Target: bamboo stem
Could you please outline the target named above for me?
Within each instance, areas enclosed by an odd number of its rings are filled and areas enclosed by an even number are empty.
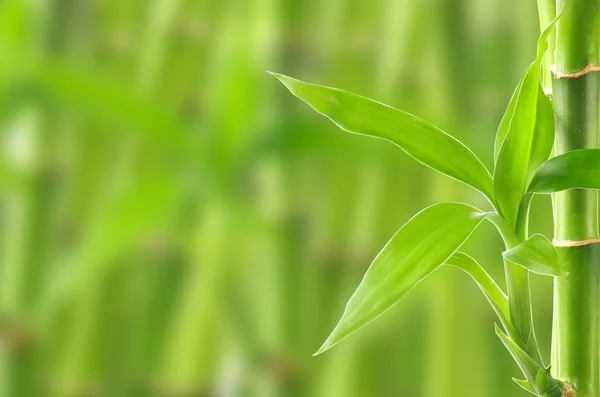
[[[600,244],[557,248],[569,272],[569,276],[557,278],[555,282],[552,363],[553,376],[574,386],[578,397],[595,397],[600,395],[600,314],[598,310],[600,302]],[[599,78],[598,73],[590,73],[577,78],[555,78],[565,74],[572,74],[584,69],[589,64],[597,61],[599,45],[596,22],[599,8],[596,0],[569,1],[557,27],[555,65],[556,73],[552,84],[554,105],[556,117],[556,153],[561,154],[575,149],[598,148],[598,124]],[[598,195],[595,191],[575,189],[555,194],[555,239],[577,241],[598,238]],[[563,6],[563,0],[557,0],[557,9]]]

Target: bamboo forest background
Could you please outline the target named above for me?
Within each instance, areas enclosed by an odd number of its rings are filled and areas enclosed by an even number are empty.
[[[436,175],[387,142],[345,134],[292,97],[264,70],[272,70],[372,97],[425,118],[463,140],[491,165],[495,129],[521,74],[532,59],[539,30],[535,0],[144,0],[132,1],[66,0],[1,0],[0,13],[0,396],[295,396],[327,397],[392,396],[524,396],[510,378],[519,372],[493,332],[494,315],[475,285],[462,273],[446,267],[415,289],[401,305],[326,355],[311,357],[343,312],[343,306],[377,252],[410,215],[434,202],[478,198],[465,186]],[[468,243],[469,249],[492,274],[501,276],[501,242],[489,225],[483,225]],[[550,346],[551,281],[534,276],[533,291],[541,346]],[[551,235],[552,221],[535,212],[533,230]],[[551,204],[539,198],[546,215]]]

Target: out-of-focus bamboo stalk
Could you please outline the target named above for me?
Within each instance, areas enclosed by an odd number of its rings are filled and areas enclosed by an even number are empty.
[[[435,291],[431,328],[430,357],[428,395],[432,396],[467,393],[474,395],[485,396],[488,389],[481,379],[483,372],[479,370],[485,357],[477,352],[476,346],[482,346],[481,334],[474,323],[469,324],[467,319],[476,317],[475,310],[480,310],[480,306],[473,306],[463,285],[471,281],[451,269],[445,269],[444,280],[438,280]],[[473,66],[470,50],[468,30],[470,25],[467,10],[471,2],[467,0],[457,1],[441,0],[438,6],[435,19],[438,29],[433,38],[436,42],[435,53],[440,55],[436,60],[437,84],[427,90],[442,103],[443,112],[439,117],[456,130],[469,130],[469,111],[472,92],[467,82]],[[457,201],[451,197],[456,195],[457,184],[438,175],[433,175],[430,186],[435,202],[444,201]],[[470,382],[466,386],[463,381],[463,373],[469,373],[478,382]],[[465,307],[470,307],[468,313]]]

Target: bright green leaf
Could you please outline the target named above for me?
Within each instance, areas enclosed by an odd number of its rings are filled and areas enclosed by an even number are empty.
[[[562,396],[563,386],[562,381],[555,379],[551,376],[550,365],[548,367],[539,369],[536,379],[537,390],[545,397],[554,397]]]
[[[548,159],[552,152],[555,138],[555,125],[554,112],[551,103],[544,93],[540,85],[538,95],[538,99],[536,115],[536,120],[534,136],[529,164],[528,181],[532,178],[537,169]]]
[[[476,260],[468,255],[461,252],[455,252],[446,262],[446,264],[459,268],[469,274],[478,285],[492,306],[505,328],[510,327],[510,319],[508,301],[507,297],[493,279]]]
[[[533,177],[528,189],[529,192],[538,193],[553,193],[574,188],[600,189],[600,149],[583,149],[568,152],[553,158],[541,165]]]
[[[556,21],[555,19],[544,31],[539,38],[537,58],[529,67],[518,85],[499,128],[496,139],[496,163],[494,173],[494,192],[498,207],[503,216],[512,227],[516,225],[521,198],[526,191],[527,185],[533,169],[548,158],[554,138],[553,120],[550,114],[552,110],[540,87],[540,67],[543,56],[548,46],[547,39]]]
[[[395,234],[374,260],[354,294],[349,301],[339,323],[316,355],[324,352],[382,314],[393,306],[417,284],[447,261],[462,244],[484,218],[486,214],[475,208],[465,204],[455,203],[443,203],[426,208],[411,219]]]
[[[538,94],[535,122],[535,138],[532,144],[529,172],[531,174],[545,161],[547,160],[552,150],[554,139],[555,122],[554,121],[554,113],[550,102],[543,92],[541,85]],[[497,163],[499,153],[508,131],[514,112],[519,93],[527,73],[519,82],[505,113],[501,121],[496,135],[494,151],[494,158]]]
[[[542,367],[502,331],[496,323],[495,326],[496,333],[512,356],[526,378],[530,385],[536,385],[536,378],[539,371]]]
[[[537,274],[552,276],[563,276],[568,273],[561,262],[555,249],[551,242],[545,237],[539,234],[535,234],[519,245],[509,250],[503,252],[503,257],[511,262],[518,264]]]
[[[512,378],[512,380],[522,388],[527,391],[537,396],[538,394],[537,392],[529,382],[530,381],[517,379],[516,378]]]
[[[511,98],[503,116],[501,120],[495,137],[494,152],[494,162],[497,163],[500,150],[508,132],[515,110],[516,105],[523,83],[526,73],[519,81],[515,90]]]
[[[476,155],[467,147],[459,141],[436,127],[413,115],[361,96],[333,88],[311,84],[283,75],[273,73],[294,95],[303,100],[318,112],[327,117],[342,129],[349,132],[389,140],[398,146],[415,159],[429,167],[478,189],[489,198],[493,199],[492,179],[487,169]]]

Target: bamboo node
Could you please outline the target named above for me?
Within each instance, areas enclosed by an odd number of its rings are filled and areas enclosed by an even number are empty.
[[[561,72],[556,70],[555,66],[551,68],[552,72],[555,79],[561,79],[566,78],[575,79],[586,75],[593,72],[600,72],[600,65],[597,65],[590,63],[580,70],[572,73],[567,73]]]
[[[596,244],[600,243],[600,239],[596,238],[587,238],[589,239],[579,240],[560,240],[554,239],[553,242],[554,247],[566,248],[573,247],[579,247],[594,244]]]
[[[568,383],[564,382],[563,385],[563,392],[562,397],[576,397],[576,392],[572,385]]]

